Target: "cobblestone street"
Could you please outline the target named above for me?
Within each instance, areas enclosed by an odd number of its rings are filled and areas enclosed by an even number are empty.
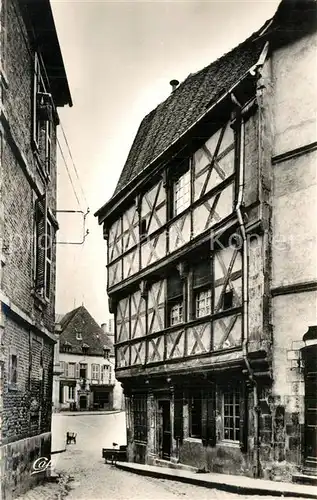
[[[70,500],[84,499],[89,500],[165,500],[180,498],[191,500],[196,498],[200,500],[208,499],[239,500],[243,499],[256,500],[262,499],[273,500],[281,497],[271,497],[243,496],[218,490],[184,484],[179,482],[140,476],[119,470],[109,464],[105,464],[101,456],[102,447],[111,447],[113,442],[124,444],[124,413],[108,415],[58,416],[63,422],[61,428],[77,432],[77,444],[68,446],[66,452],[53,456],[53,468],[57,472],[69,475],[72,479],[69,484],[70,490],[66,498]],[[42,485],[30,491],[25,495],[18,500],[54,500],[59,498],[60,488],[57,484]]]

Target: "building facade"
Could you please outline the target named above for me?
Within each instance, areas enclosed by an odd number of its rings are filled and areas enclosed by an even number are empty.
[[[0,317],[1,453],[0,461],[1,489],[1,498],[12,498],[35,482],[41,480],[43,475],[31,475],[32,465],[35,459],[42,456],[50,457],[51,443],[51,410],[54,337],[55,293],[55,233],[58,227],[55,215],[56,205],[56,128],[58,124],[57,108],[72,103],[49,0],[38,2],[11,0],[2,0],[1,5],[1,26],[0,51],[1,55],[0,172]]]
[[[97,213],[108,247],[108,289],[110,310],[115,314],[116,377],[122,382],[126,396],[128,457],[130,461],[153,464],[179,462],[204,470],[280,480],[300,480],[307,474],[316,475],[316,228],[310,216],[316,207],[316,2],[283,0],[273,18],[243,43],[204,69],[190,76],[180,85],[174,80],[172,94],[142,121],[113,196]]]
[[[107,333],[107,324],[102,324],[103,328],[96,323],[84,306],[82,306],[70,312],[61,318],[56,329],[57,343],[56,356],[54,360],[53,411],[116,410],[123,410],[123,394],[121,385],[115,378],[114,353],[111,335]]]

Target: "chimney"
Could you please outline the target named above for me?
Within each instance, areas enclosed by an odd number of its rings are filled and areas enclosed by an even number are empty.
[[[175,79],[174,79],[169,82],[172,87],[172,92],[174,92],[178,86],[179,85],[179,81]]]
[[[101,327],[106,335],[110,338],[114,337],[114,332],[111,323],[112,320],[109,321],[109,327],[107,323],[103,323],[102,322]]]

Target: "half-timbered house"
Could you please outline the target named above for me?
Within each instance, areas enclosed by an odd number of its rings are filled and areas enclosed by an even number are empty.
[[[315,202],[316,176],[316,2],[283,0],[273,18],[244,42],[179,85],[174,80],[172,94],[142,121],[113,196],[97,213],[108,247],[108,288],[110,309],[115,315],[116,375],[123,385],[127,400],[128,460],[152,464],[175,462],[205,470],[277,479],[298,478],[313,473],[316,462],[316,400],[312,395],[316,386],[316,351],[306,343],[316,344],[315,314],[316,292],[316,261],[310,255],[316,248],[316,232],[309,219],[309,211]]]

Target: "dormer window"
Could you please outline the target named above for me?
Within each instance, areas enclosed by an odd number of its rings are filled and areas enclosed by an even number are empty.
[[[104,358],[107,359],[109,359],[110,354],[110,350],[106,347],[104,346],[103,350],[104,354]]]
[[[61,347],[62,351],[65,352],[70,352],[71,348],[71,344],[67,341],[65,341],[65,342]]]
[[[83,354],[88,354],[89,349],[89,345],[85,343],[82,345],[82,350]]]
[[[81,341],[82,340],[82,336],[80,332],[76,332],[76,340]]]

